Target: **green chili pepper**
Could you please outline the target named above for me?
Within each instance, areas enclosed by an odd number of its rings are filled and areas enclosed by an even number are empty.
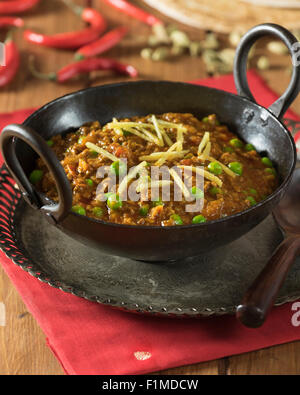
[[[43,171],[41,170],[33,170],[29,176],[29,179],[32,184],[36,184],[37,183],[42,179],[43,175]]]
[[[217,162],[211,162],[208,166],[209,171],[214,174],[216,175],[220,175],[221,174],[223,170],[221,165]]]
[[[195,224],[204,223],[206,222],[206,218],[202,215],[198,215],[194,217],[193,216],[192,223]]]
[[[233,162],[229,163],[228,167],[235,173],[241,176],[243,172],[243,165],[239,162]]]
[[[85,209],[81,206],[80,205],[76,205],[72,207],[72,211],[75,213],[82,215],[86,215],[86,213]]]
[[[181,218],[178,214],[174,214],[169,217],[173,220],[176,225],[183,225],[183,222]]]
[[[209,122],[209,118],[208,117],[204,117],[202,120],[202,122],[208,123]]]

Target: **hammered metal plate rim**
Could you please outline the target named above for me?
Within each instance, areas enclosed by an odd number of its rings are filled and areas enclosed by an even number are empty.
[[[125,301],[108,299],[98,295],[93,295],[83,291],[75,287],[51,278],[48,274],[42,272],[27,254],[27,252],[21,241],[16,238],[15,218],[19,205],[24,204],[19,190],[15,187],[5,166],[2,166],[0,170],[0,198],[0,248],[9,259],[23,270],[40,281],[47,284],[52,287],[81,298],[107,306],[133,313],[137,313],[174,318],[206,318],[210,317],[235,314],[236,306],[209,308],[188,308],[179,306],[170,310],[166,305],[160,309],[154,309],[151,305],[126,303]],[[300,289],[299,292],[288,296],[284,296],[278,299],[274,306],[280,306],[286,303],[292,302],[300,298]],[[6,184],[9,188],[5,187]]]

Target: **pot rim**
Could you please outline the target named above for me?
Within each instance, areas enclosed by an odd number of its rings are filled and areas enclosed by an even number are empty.
[[[88,92],[95,90],[100,90],[104,88],[112,88],[130,85],[134,86],[138,85],[149,84],[162,85],[160,84],[171,85],[175,85],[189,87],[191,86],[208,91],[212,91],[216,94],[224,94],[235,99],[244,102],[245,108],[249,105],[254,106],[261,110],[267,111],[269,117],[270,117],[276,122],[278,122],[287,136],[291,144],[293,157],[292,162],[287,175],[274,192],[265,199],[254,206],[242,211],[226,217],[198,224],[164,226],[146,225],[136,225],[120,224],[96,219],[78,214],[70,211],[69,214],[103,225],[117,227],[132,229],[142,229],[166,231],[177,229],[182,230],[193,227],[208,227],[227,222],[235,220],[248,215],[251,212],[256,210],[270,202],[280,195],[282,191],[286,189],[290,181],[296,165],[297,155],[296,145],[292,136],[284,124],[269,110],[265,107],[258,104],[242,96],[219,89],[191,83],[162,80],[141,80],[137,81],[131,81],[107,84],[87,88],[66,94],[51,101],[42,106],[27,118],[22,124],[29,127],[31,121],[52,106],[61,101],[65,101],[72,97],[85,94]],[[48,197],[47,199],[52,202]]]

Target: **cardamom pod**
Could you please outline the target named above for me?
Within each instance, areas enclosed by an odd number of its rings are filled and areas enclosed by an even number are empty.
[[[237,47],[241,39],[244,34],[244,33],[239,30],[233,30],[229,35],[229,41],[232,46]]]
[[[192,57],[196,57],[201,53],[202,47],[201,43],[199,42],[193,41],[195,42],[191,42],[189,48],[190,54]]]
[[[226,48],[224,49],[218,53],[218,55],[221,61],[226,64],[229,65],[233,66],[234,62],[235,54],[235,50],[231,48]]]
[[[151,57],[153,61],[160,61],[164,60],[169,56],[169,52],[168,48],[164,47],[159,47],[155,49],[152,54],[152,57]]]
[[[152,58],[153,50],[150,48],[145,48],[141,50],[140,55],[143,59],[150,59]]]
[[[288,49],[282,42],[276,41],[272,41],[267,44],[267,49],[271,52],[275,54],[282,55],[286,54],[288,53]]]
[[[191,41],[186,33],[178,30],[174,30],[170,35],[170,39],[172,40],[174,46],[189,47]]]
[[[257,61],[257,68],[261,70],[266,70],[270,67],[270,63],[268,58],[265,56],[260,56],[258,60]]]
[[[220,44],[219,41],[214,33],[208,33],[205,38],[202,42],[201,44],[203,49],[218,49]]]
[[[170,43],[171,40],[170,39],[166,29],[164,25],[160,23],[157,23],[152,26],[152,30],[154,35],[158,40],[161,43],[166,43],[166,44]]]

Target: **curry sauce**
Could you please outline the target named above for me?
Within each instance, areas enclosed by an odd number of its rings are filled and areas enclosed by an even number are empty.
[[[175,226],[185,224],[200,223],[229,216],[247,209],[264,199],[274,191],[278,184],[277,174],[269,158],[260,156],[252,145],[244,142],[224,125],[220,124],[216,116],[212,114],[200,120],[191,114],[167,113],[161,115],[129,118],[120,120],[115,119],[102,127],[98,121],[80,127],[77,132],[64,135],[55,135],[47,144],[54,150],[64,169],[73,191],[73,212],[109,222],[131,225]],[[163,200],[161,196],[153,200],[151,185],[156,184],[152,181],[150,169],[154,166],[165,166],[169,169],[176,167],[190,173],[189,187],[185,187],[170,169],[169,181],[156,181],[158,188],[165,184],[170,186],[170,200]],[[30,178],[37,188],[54,201],[58,199],[54,180],[42,160],[37,159],[37,169],[33,171]],[[97,190],[103,179],[97,175],[97,170],[104,165],[119,178],[114,192],[104,191],[105,199],[99,200]],[[134,182],[147,189],[147,199],[144,195],[136,201],[120,199],[120,192]],[[186,207],[188,203],[187,194],[193,199],[203,199],[203,208],[198,212],[187,212]],[[143,170],[143,178],[139,171],[131,177],[122,173],[124,159],[129,170],[137,166]],[[198,168],[203,168],[204,181],[201,189],[193,184]],[[174,200],[173,184],[182,189],[183,195],[180,201]],[[140,181],[146,177],[147,182],[143,186]]]

